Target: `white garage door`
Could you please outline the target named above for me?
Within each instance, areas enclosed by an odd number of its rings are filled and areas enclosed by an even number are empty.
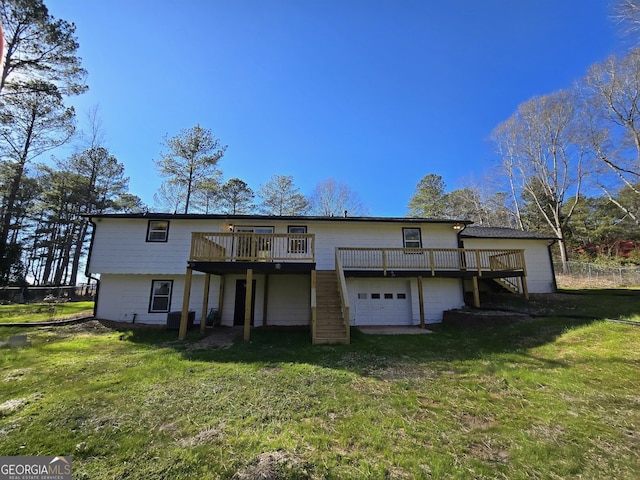
[[[355,320],[355,325],[412,325],[410,290],[409,281],[395,279],[391,280],[383,279],[358,280],[357,289]]]

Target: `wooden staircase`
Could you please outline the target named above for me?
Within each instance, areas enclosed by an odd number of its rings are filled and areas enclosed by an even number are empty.
[[[519,279],[515,277],[509,278],[494,278],[493,280],[499,285],[510,292],[518,295],[522,293],[518,280]]]
[[[320,270],[316,272],[316,300],[317,298],[315,337],[312,343],[319,344],[342,343],[346,344],[349,342],[342,311],[337,275],[335,270],[328,271],[324,270]]]

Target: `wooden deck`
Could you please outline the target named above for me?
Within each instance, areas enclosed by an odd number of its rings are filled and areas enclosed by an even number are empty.
[[[519,276],[525,273],[524,250],[484,249],[468,249],[458,248],[454,249],[414,248],[344,248],[339,247],[336,251],[345,272],[351,271],[368,272],[366,271],[381,272],[386,276],[411,272],[426,272],[434,276],[441,274],[448,276],[492,276],[510,274],[509,276]]]
[[[214,262],[310,262],[315,262],[315,236],[311,234],[300,234],[250,233],[238,232],[220,233],[192,232],[191,251],[189,261]]]
[[[316,252],[315,235],[311,234],[230,232],[192,232],[191,250],[187,270],[180,331],[180,339],[186,335],[186,322],[191,283],[191,270],[227,273],[246,272],[248,286],[255,271],[272,271],[279,274],[289,270],[288,266],[311,274],[311,319],[312,339],[314,343],[349,343],[350,318],[350,308],[345,276],[354,276],[417,277],[420,295],[422,291],[422,277],[470,277],[473,281],[474,304],[479,305],[478,280],[483,277],[498,280],[515,293],[523,293],[527,298],[525,257],[523,250],[492,249],[335,247],[335,270],[325,272],[326,276],[316,280]],[[245,339],[249,339],[250,315],[245,313]],[[251,291],[247,287],[246,311],[251,312]],[[208,279],[203,298],[208,298]],[[420,326],[424,326],[423,313]],[[202,311],[208,311],[205,303]]]

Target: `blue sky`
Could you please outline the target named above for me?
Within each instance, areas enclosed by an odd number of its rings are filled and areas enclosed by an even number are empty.
[[[163,137],[197,124],[211,129],[228,149],[220,164],[225,179],[240,177],[256,191],[274,175],[292,175],[302,193],[309,194],[318,182],[332,177],[354,189],[373,216],[404,216],[417,182],[429,172],[441,175],[450,191],[489,172],[496,160],[489,138],[491,131],[529,98],[567,87],[583,76],[590,65],[621,49],[608,0],[186,0],[45,0],[52,15],[75,23],[84,66],[88,71],[89,92],[73,100],[82,123],[89,108],[98,104],[108,149],[125,165],[131,191],[151,206],[160,181],[153,160],[159,158]]]

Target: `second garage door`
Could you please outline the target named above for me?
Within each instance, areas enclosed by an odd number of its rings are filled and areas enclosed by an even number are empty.
[[[356,293],[355,304],[356,309],[355,320],[355,325],[412,325],[410,290],[410,284],[408,280],[370,279],[359,279],[355,286]]]

